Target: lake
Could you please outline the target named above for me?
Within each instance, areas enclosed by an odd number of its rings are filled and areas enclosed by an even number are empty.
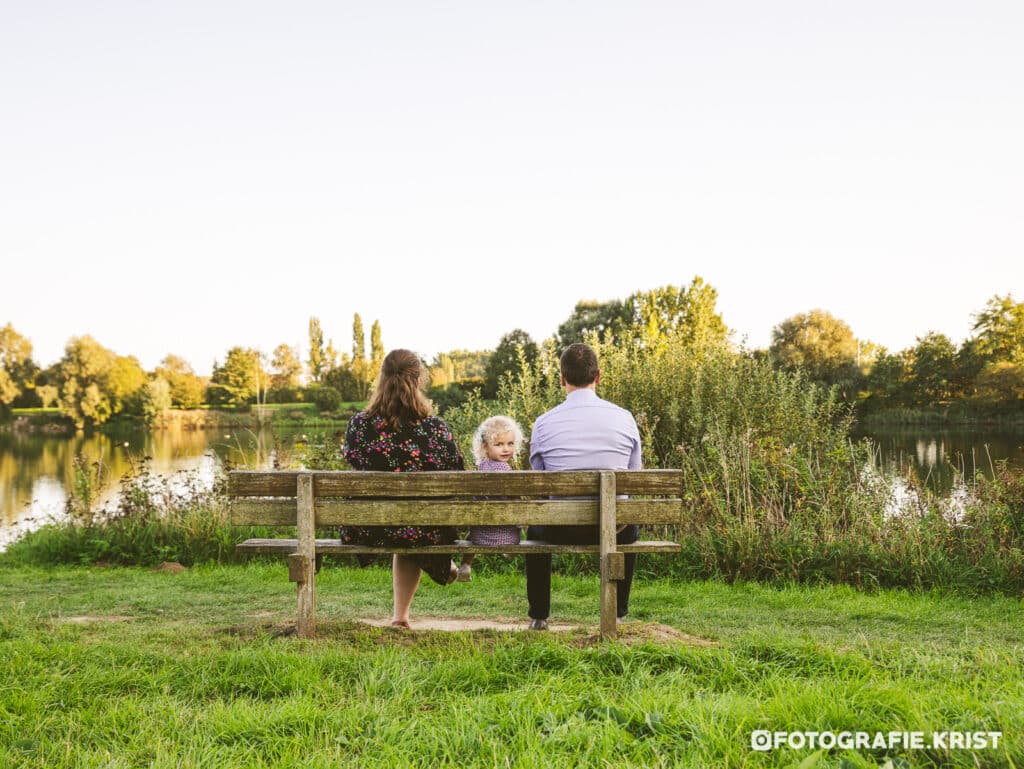
[[[119,481],[143,455],[150,457],[149,468],[154,473],[165,476],[190,474],[197,485],[210,487],[217,471],[226,462],[233,466],[267,469],[273,466],[276,448],[302,436],[304,428],[279,428],[276,434],[269,427],[262,429],[127,431],[110,434],[46,434],[35,432],[0,432],[0,549],[23,532],[49,521],[63,518],[69,489],[73,488],[75,476],[75,457],[82,456],[93,472],[98,462],[101,469],[101,503],[111,502],[117,491]],[[309,438],[320,440],[336,440],[336,428],[321,428]]]
[[[339,441],[339,426],[311,430],[304,428],[255,429],[131,431],[114,434],[93,434],[51,435],[36,433],[0,432],[0,550],[26,530],[63,517],[69,488],[73,488],[76,456],[82,456],[89,463],[101,462],[103,477],[101,500],[113,500],[120,479],[141,456],[151,456],[150,470],[164,476],[187,472],[198,485],[211,485],[217,471],[226,461],[234,466],[267,469],[274,465],[275,451],[308,434],[310,441]],[[880,463],[914,472],[931,490],[947,495],[954,487],[957,471],[972,478],[976,470],[989,474],[995,462],[1006,459],[1015,466],[1024,467],[1024,431],[902,427],[861,431],[854,436],[872,440]]]
[[[993,428],[945,428],[910,426],[860,428],[854,432],[854,438],[867,438],[873,443],[878,463],[883,467],[894,468],[902,472],[911,471],[925,486],[944,496],[951,492],[959,477],[973,478],[980,471],[990,478],[996,463],[1005,459],[1012,466],[1024,469],[1024,429],[1001,430]]]

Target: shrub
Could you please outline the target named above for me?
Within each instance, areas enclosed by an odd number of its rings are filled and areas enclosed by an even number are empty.
[[[442,417],[453,408],[465,404],[472,395],[479,396],[482,390],[482,379],[477,378],[451,383],[444,386],[432,387],[427,390],[427,395],[434,405],[436,413]]]
[[[340,392],[334,388],[329,386],[312,386],[305,389],[304,394],[304,399],[315,404],[321,412],[336,411],[340,406],[342,402],[342,398]]]
[[[268,403],[277,404],[295,403],[302,400],[303,391],[300,387],[284,387],[270,388],[267,392],[266,399]]]

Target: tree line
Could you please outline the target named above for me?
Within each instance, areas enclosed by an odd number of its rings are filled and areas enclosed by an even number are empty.
[[[995,296],[974,316],[973,334],[958,346],[942,333],[930,332],[917,338],[915,346],[896,352],[856,337],[849,325],[820,308],[786,318],[773,328],[770,347],[765,350],[735,350],[730,330],[717,310],[717,291],[697,276],[686,287],[669,285],[604,302],[580,301],[554,334],[542,343],[559,349],[578,340],[658,351],[671,344],[693,350],[726,349],[770,362],[778,370],[801,373],[808,381],[835,389],[837,396],[868,411],[959,402],[995,409],[1024,404],[1024,303],[1015,302],[1011,295]],[[70,339],[60,360],[45,369],[33,362],[31,343],[8,323],[0,332],[0,415],[16,407],[58,407],[77,427],[96,426],[119,414],[151,420],[166,409],[200,407],[243,408],[253,404],[310,401],[322,411],[335,411],[341,403],[366,400],[385,353],[379,320],[371,324],[368,349],[362,319],[358,313],[353,316],[351,352],[339,353],[315,316],[309,319],[305,359],[297,347],[280,343],[269,356],[254,348],[232,346],[213,366],[210,378],[197,375],[185,359],[169,353],[153,371],[146,372],[135,357],[116,354],[88,335]],[[503,379],[515,377],[537,361],[541,346],[520,328],[504,333],[494,350],[453,350],[438,354],[428,364],[430,395],[442,410],[461,404],[474,395],[493,399]]]
[[[152,421],[166,409],[193,409],[206,406],[235,409],[257,403],[313,402],[323,411],[335,411],[343,401],[365,401],[384,354],[379,321],[373,321],[370,332],[370,349],[368,355],[362,318],[357,312],[353,318],[351,354],[338,352],[329,338],[326,343],[318,318],[309,319],[309,350],[304,364],[296,347],[280,343],[269,356],[255,348],[232,346],[221,361],[215,359],[210,377],[199,376],[185,358],[169,353],[153,371],[145,371],[136,357],[116,354],[89,335],[70,338],[60,359],[44,369],[32,359],[32,344],[9,323],[0,330],[0,416],[7,416],[12,408],[56,407],[79,428],[98,426],[119,415]]]
[[[973,317],[972,334],[958,346],[944,334],[932,331],[916,338],[915,345],[900,351],[890,351],[869,341],[858,340],[845,322],[820,309],[790,317],[773,329],[771,346],[766,353],[778,367],[791,371],[802,370],[811,380],[836,387],[842,399],[856,403],[865,413],[896,408],[959,405],[990,412],[1024,405],[1024,306],[1009,294],[993,296]]]

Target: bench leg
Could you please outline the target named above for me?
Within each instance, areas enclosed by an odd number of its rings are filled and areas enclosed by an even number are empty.
[[[602,568],[600,591],[601,596],[600,636],[605,639],[614,639],[616,635],[617,593],[615,582],[607,578]]]
[[[625,578],[624,553],[612,552],[601,556],[602,562],[600,566],[601,612],[600,633],[603,638],[614,639],[617,633],[616,619],[617,615],[617,602],[618,582]]]
[[[297,633],[299,637],[311,638],[315,636],[316,624],[315,597],[315,574],[310,563],[308,580],[297,585],[298,601],[298,610]]]
[[[313,560],[299,553],[294,553],[288,556],[289,580],[297,584],[298,611],[297,624],[297,634],[301,637],[313,637],[315,633],[315,569]]]

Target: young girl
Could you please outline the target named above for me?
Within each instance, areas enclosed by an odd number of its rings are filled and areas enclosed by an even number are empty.
[[[494,416],[485,420],[474,434],[472,449],[478,463],[478,470],[496,472],[512,470],[509,463],[520,451],[523,441],[523,433],[517,422],[506,416]],[[475,526],[469,530],[468,541],[478,545],[501,545],[518,544],[520,540],[520,529],[515,526]],[[471,566],[475,554],[467,554],[462,559],[457,578],[459,582],[468,582],[472,579]]]

